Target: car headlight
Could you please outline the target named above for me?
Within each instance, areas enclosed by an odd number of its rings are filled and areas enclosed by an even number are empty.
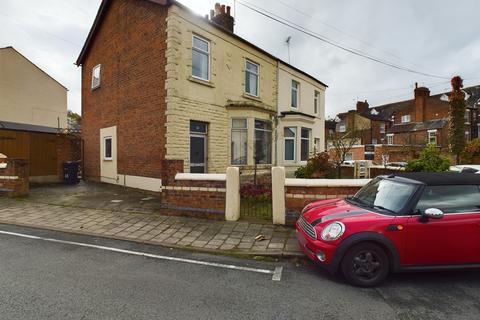
[[[343,234],[345,230],[345,226],[343,223],[339,222],[334,222],[329,224],[322,230],[321,235],[321,239],[325,241],[334,241],[340,238]]]

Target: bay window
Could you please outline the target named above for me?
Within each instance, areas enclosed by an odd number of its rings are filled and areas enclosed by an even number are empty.
[[[255,135],[255,160],[254,158],[256,164],[271,164],[272,154],[271,155],[272,145],[272,127],[271,122],[263,120],[257,120],[256,118],[255,123],[254,131]]]
[[[301,161],[306,161],[309,159],[310,147],[310,134],[311,130],[306,128],[301,128]]]
[[[247,136],[248,134],[247,119],[232,119],[231,136],[231,165],[247,165],[247,149],[248,143]]]
[[[284,130],[284,145],[285,153],[284,157],[285,161],[295,161],[296,139],[296,127],[285,127]]]

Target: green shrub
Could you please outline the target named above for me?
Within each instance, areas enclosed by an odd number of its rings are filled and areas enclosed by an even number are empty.
[[[317,154],[308,160],[306,165],[298,168],[295,172],[295,178],[304,178],[308,179],[317,178],[333,178],[335,174],[333,164],[329,160],[329,156],[327,152],[322,152]]]
[[[408,162],[406,167],[406,171],[413,172],[441,172],[448,171],[450,167],[450,160],[446,157],[441,155],[440,151],[436,147],[434,144],[429,144],[421,151],[419,159],[415,159]]]

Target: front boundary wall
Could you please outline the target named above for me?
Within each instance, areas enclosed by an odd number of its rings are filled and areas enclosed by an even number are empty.
[[[274,167],[272,170],[272,188],[273,210],[273,223],[283,225],[293,225],[300,215],[303,208],[309,203],[320,200],[343,198],[354,194],[362,187],[370,181],[370,179],[291,179],[285,178],[285,169],[282,167]]]
[[[229,167],[225,174],[204,174],[176,173],[174,179],[166,179],[166,184],[161,187],[161,193],[162,205],[169,215],[177,215],[220,220],[235,221],[239,219],[240,215],[239,169],[234,167]]]
[[[26,196],[29,192],[29,171],[28,160],[24,159],[13,159],[0,159],[0,195],[5,194],[10,197]]]

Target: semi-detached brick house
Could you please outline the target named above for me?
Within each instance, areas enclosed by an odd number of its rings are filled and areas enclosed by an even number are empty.
[[[318,143],[317,150],[324,144],[323,124],[325,84],[284,62],[233,33],[233,18],[228,7],[217,5],[208,18],[199,17],[178,2],[169,0],[103,0],[92,28],[76,64],[82,67],[82,131],[84,142],[85,176],[90,179],[156,191],[160,190],[163,180],[171,176],[171,171],[222,173],[229,166],[251,167],[256,163],[265,168],[280,163],[279,158],[285,157],[277,146],[286,144],[289,158],[297,150],[303,155],[292,159],[298,164]],[[276,134],[276,129],[286,123],[297,128],[297,136],[284,138],[283,132]],[[287,96],[279,94],[280,81],[288,88]]]

